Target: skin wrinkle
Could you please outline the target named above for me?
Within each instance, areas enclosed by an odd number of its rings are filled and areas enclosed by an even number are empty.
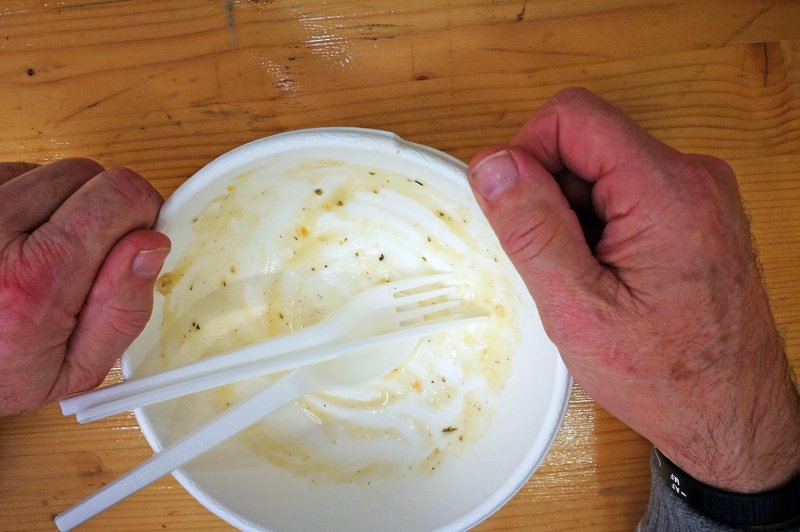
[[[13,232],[4,239],[2,235],[0,235],[0,283],[2,279],[11,269],[9,265],[10,261],[7,256],[11,247],[15,245],[19,246],[18,241],[23,240],[29,235],[24,232]]]
[[[627,251],[632,254],[630,250],[636,242],[654,240],[651,236],[653,232],[657,230],[652,227],[645,227],[637,228],[635,232],[631,233],[624,228],[620,228],[620,223],[625,223],[619,220],[616,224],[609,226],[608,223],[604,229],[604,236],[598,244],[595,254],[596,258],[603,264],[607,264],[618,271],[622,272],[632,267],[625,264],[627,258],[635,258],[630,255],[625,255],[620,252]],[[619,279],[624,281],[624,274]]]
[[[18,249],[20,245],[17,241],[23,237],[19,236],[17,238],[9,240],[0,250],[0,290],[4,289],[8,284],[8,280],[14,272],[13,269],[13,265],[15,258],[12,248],[12,246],[16,246],[13,249]]]
[[[76,357],[66,357],[59,372],[70,376],[68,380],[60,379],[55,379],[50,389],[43,400],[44,403],[66,394],[65,390],[79,388],[91,389],[102,383],[107,372],[92,365],[82,364],[83,360]],[[69,351],[69,345],[65,349]]]
[[[150,314],[149,310],[136,308],[131,309],[107,300],[97,300],[91,302],[94,304],[100,304],[104,306],[113,317],[109,320],[108,325],[118,335],[127,337],[136,336],[148,321]]]
[[[75,257],[76,245],[82,245],[75,241],[70,234],[66,233],[59,227],[48,222],[38,231],[30,236],[23,242],[14,258],[18,261],[14,273],[16,289],[30,291],[30,297],[34,300],[46,300],[55,302],[56,308],[65,306],[65,311],[71,315],[75,315],[79,311],[80,305],[70,306],[68,300],[62,297],[63,288],[61,272],[70,271],[77,262]]]
[[[565,169],[554,175],[555,179],[580,225],[585,239],[592,253],[600,240],[605,226],[604,222],[599,218],[593,205],[593,197],[594,185],[577,177],[570,171]]]
[[[524,263],[536,260],[555,240],[558,235],[560,225],[555,227],[553,232],[540,243],[541,235],[536,232],[548,223],[544,220],[534,224],[521,224],[524,229],[517,231],[512,231],[503,242],[509,253],[518,257]],[[514,227],[520,227],[519,224]]]

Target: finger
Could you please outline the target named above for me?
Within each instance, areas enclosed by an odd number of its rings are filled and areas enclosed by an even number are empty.
[[[597,282],[606,276],[606,270],[593,256],[584,238],[579,222],[554,177],[527,153],[516,147],[509,147],[490,153],[482,152],[470,164],[469,180],[479,203],[507,253],[538,303],[554,305],[559,301],[575,301],[587,290],[595,290]]]
[[[592,198],[593,184],[584,180],[567,170],[563,170],[553,175],[567,201],[579,220],[585,238],[590,248],[594,249],[602,235],[604,224],[595,212]]]
[[[20,162],[4,162],[0,164],[0,185],[14,178],[40,166],[36,163]]]
[[[604,222],[631,211],[642,198],[647,197],[655,188],[665,186],[673,177],[666,169],[680,169],[680,154],[651,136],[617,108],[585,89],[567,89],[557,94],[524,125],[512,141],[512,145],[519,146],[532,155],[552,174],[566,169],[587,181],[595,184],[594,207]]]
[[[0,211],[0,227],[3,231],[0,235],[0,246],[20,232],[32,231],[46,221],[72,194],[93,177],[103,171],[103,167],[97,163],[88,159],[64,159],[28,171],[2,184],[0,200],[2,207]]]
[[[77,313],[89,290],[93,278],[109,251],[121,237],[134,230],[152,228],[162,201],[160,196],[145,179],[129,169],[116,168],[102,172],[75,192],[54,212],[49,221],[27,238],[24,250],[27,259],[61,277],[53,287],[58,293],[53,295],[70,312]]]
[[[164,234],[150,230],[137,230],[123,237],[110,251],[80,312],[76,327],[70,339],[61,372],[54,388],[52,399],[94,387],[101,382],[111,367],[143,329],[150,316],[152,307],[154,283],[170,248],[170,241]]]
[[[592,198],[593,184],[579,177],[567,170],[562,170],[553,175],[569,205],[576,215],[583,231],[584,237],[591,249],[595,247],[601,237],[604,225],[595,212]],[[495,150],[491,149],[485,153],[492,154]]]

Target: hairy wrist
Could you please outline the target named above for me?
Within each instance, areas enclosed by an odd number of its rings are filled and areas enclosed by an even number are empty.
[[[699,481],[724,490],[741,493],[755,493],[778,488],[800,473],[800,396],[792,378],[783,349],[758,358],[761,363],[766,359],[767,365],[762,372],[742,368],[747,382],[738,381],[736,386],[729,386],[728,394],[716,395],[708,403],[706,416],[697,422],[691,438],[669,438],[664,442],[666,449],[662,449],[676,464]]]

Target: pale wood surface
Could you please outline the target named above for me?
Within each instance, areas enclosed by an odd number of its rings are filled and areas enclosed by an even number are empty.
[[[144,174],[166,196],[207,161],[246,141],[289,129],[329,125],[349,125],[391,130],[408,139],[437,147],[467,161],[479,148],[505,141],[547,97],[564,86],[585,85],[621,106],[651,132],[680,149],[705,152],[725,158],[736,168],[750,213],[773,306],[795,369],[800,368],[800,3],[791,1],[543,0],[419,0],[403,2],[307,1],[179,1],[69,0],[50,2],[7,0],[0,5],[0,160],[46,161],[67,156],[89,156],[108,166],[127,165]],[[479,527],[483,530],[628,530],[634,527],[646,504],[648,492],[647,443],[575,389],[563,428],[543,467],[512,501]],[[148,456],[150,451],[130,414],[83,427],[59,414],[56,406],[0,421],[0,530],[51,530],[54,515]],[[87,530],[227,529],[169,477],[141,492],[86,525]]]

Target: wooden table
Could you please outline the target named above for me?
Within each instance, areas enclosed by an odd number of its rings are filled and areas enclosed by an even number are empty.
[[[408,139],[436,147],[466,161],[480,148],[505,141],[545,99],[562,87],[583,84],[619,105],[655,135],[679,149],[706,152],[729,160],[740,177],[773,306],[795,368],[800,368],[800,3],[792,1],[564,0],[419,0],[396,2],[330,0],[188,1],[63,0],[55,2],[5,0],[0,6],[0,159],[42,162],[68,156],[93,157],[106,166],[127,165],[142,173],[166,196],[209,160],[247,141],[289,129],[331,125],[359,126],[393,131]],[[543,467],[512,501],[478,528],[482,530],[622,530],[634,528],[648,497],[648,443],[600,408],[576,386],[563,428]],[[151,454],[131,414],[82,427],[52,405],[37,412],[0,420],[0,530],[51,530],[53,516]],[[202,508],[169,476],[85,525],[86,530],[226,529],[227,525]]]

